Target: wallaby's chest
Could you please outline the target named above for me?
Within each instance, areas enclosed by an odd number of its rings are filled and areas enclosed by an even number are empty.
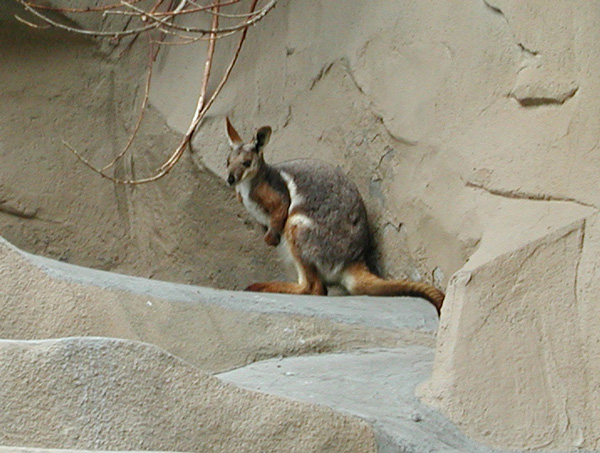
[[[269,226],[269,214],[263,206],[260,199],[257,200],[255,187],[252,186],[250,181],[246,180],[236,186],[236,191],[239,195],[246,210],[261,224],[265,226]]]

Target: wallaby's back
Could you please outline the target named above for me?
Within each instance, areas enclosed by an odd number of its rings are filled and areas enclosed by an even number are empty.
[[[366,209],[357,188],[339,168],[317,160],[307,159],[299,159],[274,165],[282,174],[287,183],[291,198],[290,215],[301,214],[312,222],[311,228],[302,229],[298,238],[298,251],[304,260],[312,262],[326,275],[339,267],[355,261],[364,259],[370,240]]]

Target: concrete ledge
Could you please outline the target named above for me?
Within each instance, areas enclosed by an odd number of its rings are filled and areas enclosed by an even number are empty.
[[[357,324],[376,328],[395,329],[399,328],[432,332],[436,332],[438,321],[434,309],[422,299],[409,297],[393,298],[386,297],[342,296],[336,297],[277,295],[265,293],[252,293],[222,290],[146,279],[97,270],[69,264],[12,249],[52,277],[68,282],[108,289],[126,291],[136,294],[175,302],[206,303],[229,309],[274,314],[312,316],[350,324]]]
[[[266,358],[380,346],[393,347],[405,344],[433,345],[437,316],[428,302],[416,299],[287,297],[279,295],[265,295],[219,290],[155,281],[92,270],[26,254],[0,239],[0,316],[0,339],[33,339],[84,336],[118,337],[154,344],[209,372],[222,371]]]

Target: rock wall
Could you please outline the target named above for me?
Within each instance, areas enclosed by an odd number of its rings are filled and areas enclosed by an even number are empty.
[[[598,275],[600,250],[597,210],[600,200],[596,186],[600,158],[598,25],[600,8],[590,1],[493,0],[408,2],[395,0],[342,2],[331,0],[282,0],[262,23],[250,31],[243,53],[224,92],[194,140],[194,151],[169,179],[149,189],[119,189],[89,174],[64,151],[57,152],[63,135],[95,153],[113,155],[118,147],[106,137],[121,136],[127,106],[135,102],[131,87],[139,84],[140,55],[132,71],[113,70],[123,65],[118,59],[94,56],[92,45],[57,34],[53,42],[12,25],[0,28],[9,70],[2,72],[4,119],[0,124],[0,152],[4,163],[0,193],[4,235],[25,248],[59,256],[71,247],[74,261],[180,279],[233,287],[258,276],[277,273],[257,235],[243,224],[244,215],[224,193],[211,203],[221,223],[214,229],[199,220],[200,203],[223,189],[209,172],[223,176],[226,147],[222,125],[226,113],[247,138],[263,123],[275,128],[266,158],[274,162],[296,157],[318,157],[338,164],[358,183],[370,211],[384,274],[428,280],[447,288],[432,379],[420,389],[423,396],[478,440],[504,448],[599,449],[598,387]],[[137,154],[136,171],[145,171],[159,160],[168,140],[160,115],[173,130],[183,131],[192,112],[204,46],[170,47],[160,60],[151,99],[158,121],[144,135],[150,154]],[[82,66],[91,72],[63,103],[51,87],[74,79]],[[46,73],[27,72],[18,56],[25,48]],[[216,49],[224,59],[234,43],[223,39]],[[136,244],[126,259],[119,259],[123,242]],[[98,88],[115,83],[111,102]],[[23,105],[23,92],[37,93],[28,104]],[[105,238],[88,248],[83,246],[90,237]],[[39,180],[40,169],[53,176],[45,183]],[[252,256],[265,257],[255,266]],[[89,213],[96,215],[79,227]],[[56,202],[67,195],[69,203]]]
[[[153,278],[233,289],[245,288],[252,280],[282,275],[274,255],[257,241],[255,229],[225,184],[186,155],[170,177],[155,184],[130,187],[115,185],[96,174],[76,159],[64,142],[68,143],[96,166],[106,165],[118,155],[125,146],[137,117],[137,109],[141,103],[147,54],[143,46],[126,53],[122,47],[102,46],[65,32],[32,29],[14,19],[14,13],[27,17],[11,0],[0,10],[0,87],[0,160],[0,234],[23,249],[72,263]],[[150,109],[131,150],[116,165],[116,174],[123,177],[147,175],[164,160],[178,139],[155,110]]]
[[[282,1],[265,23],[253,30],[228,88],[195,143],[205,165],[220,175],[226,150],[220,133],[225,113],[249,136],[258,126],[269,123],[276,129],[266,155],[274,162],[298,156],[323,158],[341,165],[359,185],[371,212],[385,272],[449,284],[432,380],[420,389],[425,399],[443,411],[476,439],[504,448],[598,449],[598,416],[589,410],[600,397],[593,379],[600,363],[596,354],[598,245],[595,240],[599,154],[598,95],[598,5],[592,2],[495,1],[427,2],[381,1],[334,2],[335,1]],[[164,57],[165,74],[152,101],[176,130],[184,127],[181,113],[165,95],[175,70],[179,81],[192,89],[196,83],[192,72],[178,71],[189,49],[176,49]]]

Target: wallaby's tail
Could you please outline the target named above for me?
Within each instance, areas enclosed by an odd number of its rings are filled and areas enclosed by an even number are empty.
[[[406,280],[386,280],[381,278],[370,272],[370,271],[364,262],[358,262],[349,266],[345,271],[344,285],[349,292],[354,295],[389,296],[413,296],[425,298],[434,305],[439,315],[445,296],[440,290],[426,283]]]

